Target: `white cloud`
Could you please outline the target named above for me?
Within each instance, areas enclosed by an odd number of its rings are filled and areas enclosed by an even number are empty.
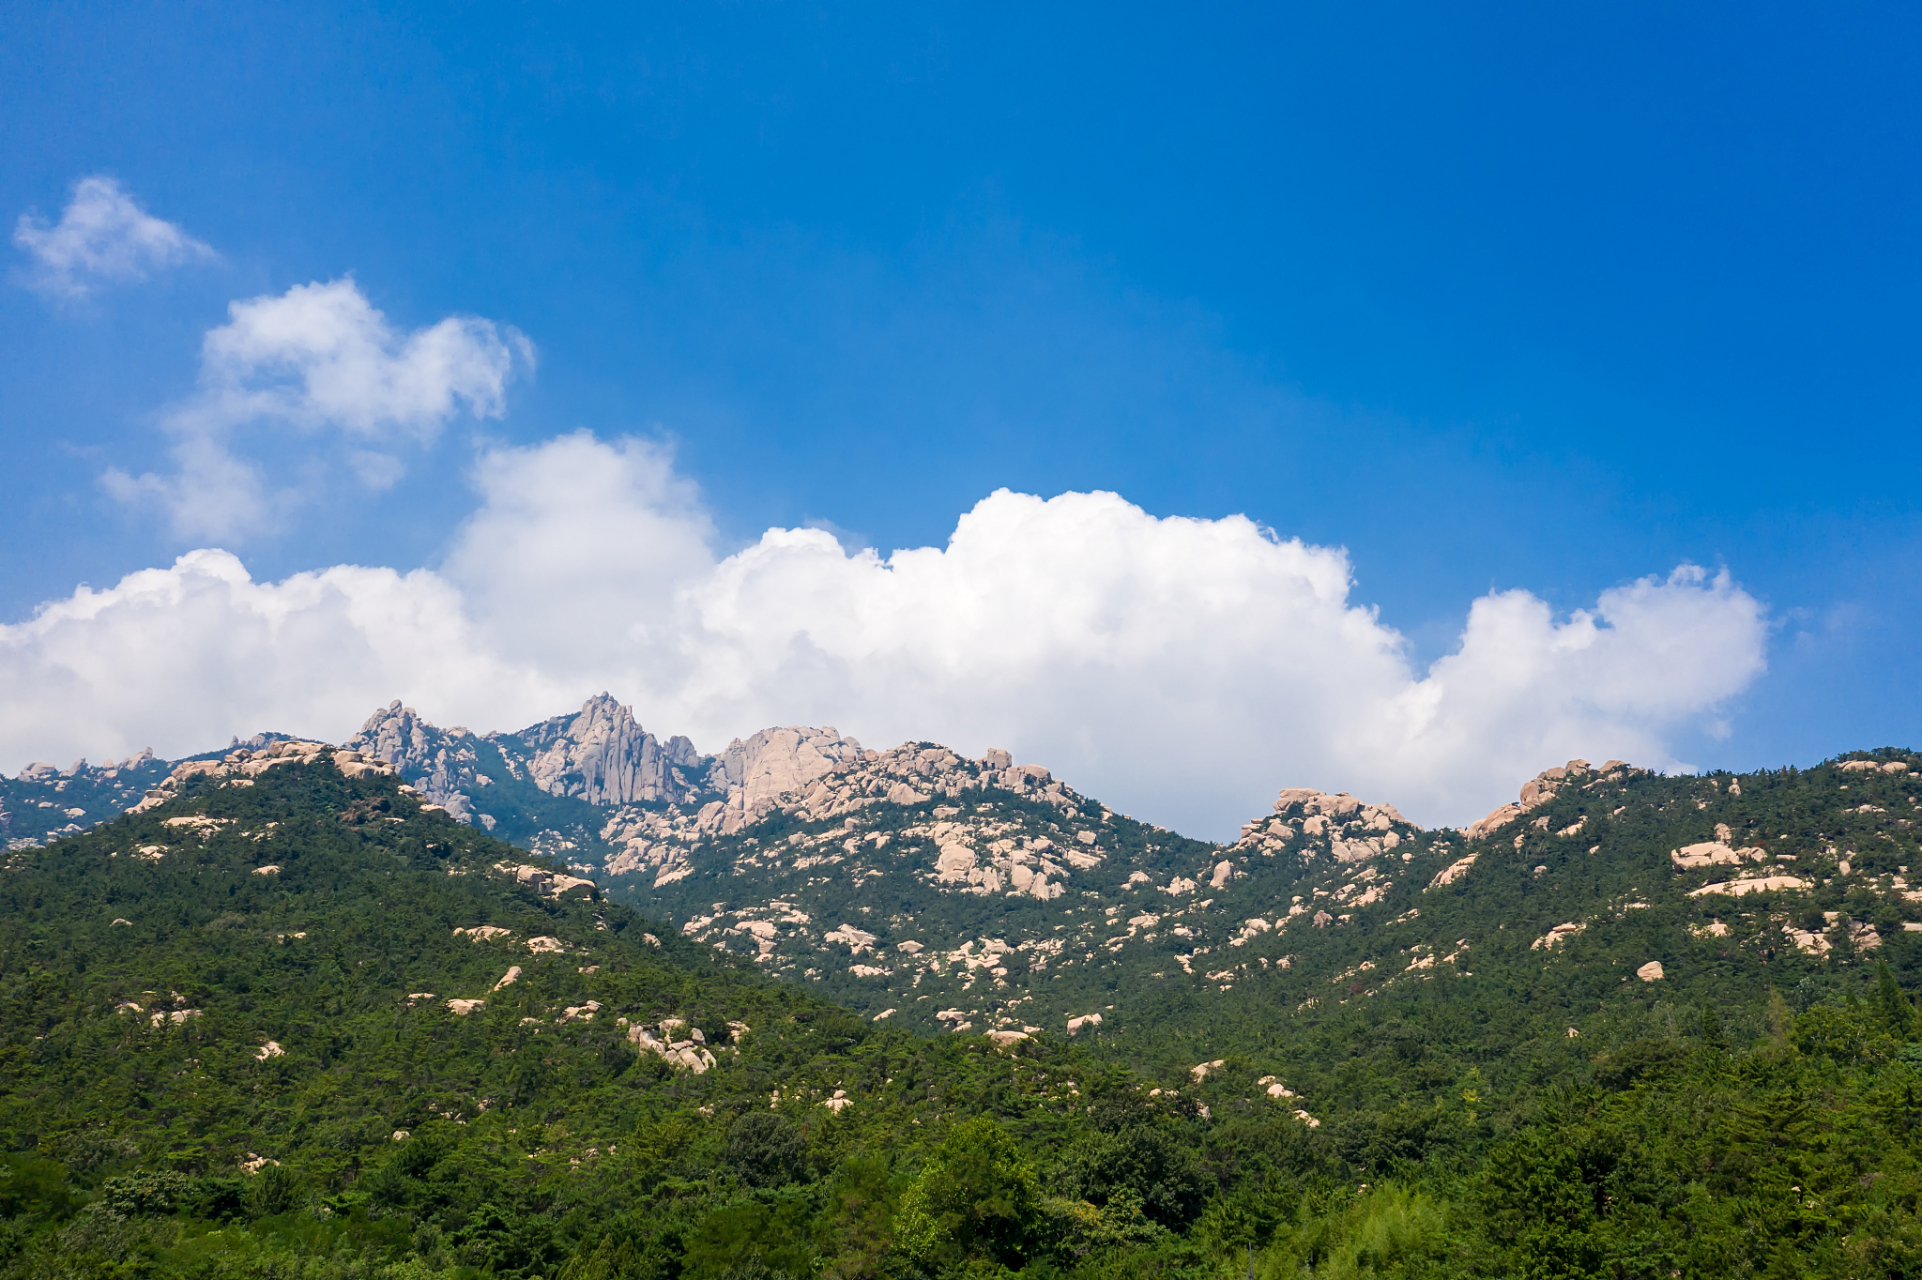
[[[0,758],[199,749],[263,727],[340,738],[376,704],[399,695],[444,723],[516,728],[606,688],[633,702],[650,728],[691,734],[705,750],[770,723],[832,723],[874,745],[928,737],[970,752],[1003,745],[1127,811],[1198,834],[1227,835],[1283,785],[1316,785],[1393,801],[1426,822],[1478,817],[1545,765],[1578,755],[1671,765],[1670,735],[1708,722],[1764,669],[1766,622],[1759,604],[1727,578],[1690,567],[1602,592],[1594,608],[1559,619],[1536,597],[1514,590],[1474,601],[1457,651],[1421,672],[1412,669],[1402,637],[1355,600],[1345,553],[1274,536],[1247,519],[1156,519],[1114,494],[991,495],[961,517],[946,547],[850,554],[826,531],[771,529],[755,545],[722,557],[697,496],[658,449],[639,442],[603,443],[584,433],[485,457],[476,476],[484,501],[439,572],[342,567],[262,585],[225,553],[202,551],[99,592],[83,590],[0,632]]]
[[[396,689],[419,689],[426,705],[451,706],[489,687],[509,706],[546,704],[572,695],[571,683],[547,685],[487,655],[455,590],[431,572],[340,566],[271,583],[254,583],[238,559],[224,551],[202,550],[182,556],[170,567],[131,574],[107,590],[78,589],[70,598],[44,605],[30,621],[0,629],[0,688],[5,690],[7,748],[14,754],[120,756],[150,745],[170,756],[222,745],[240,724],[338,735]]]
[[[609,446],[583,430],[530,448],[503,448],[482,456],[473,476],[483,504],[459,532],[442,573],[461,588],[475,617],[482,619],[493,645],[537,666],[559,661],[583,673],[632,663],[645,651],[656,662],[670,661],[687,625],[686,592],[713,574],[715,533],[694,486],[674,473],[668,452],[645,441],[627,439]]]
[[[30,213],[19,216],[12,242],[35,260],[25,279],[34,289],[58,297],[83,298],[104,284],[144,280],[151,270],[215,258],[214,251],[176,225],[148,214],[110,177],[96,175],[80,180],[57,225]]]
[[[197,394],[166,417],[176,471],[133,477],[115,467],[102,476],[108,492],[122,501],[157,503],[181,538],[239,539],[270,525],[273,512],[300,500],[291,490],[269,495],[262,467],[237,455],[230,445],[237,430],[249,427],[269,436],[281,451],[337,433],[352,443],[342,460],[365,487],[379,491],[392,486],[406,470],[396,450],[429,444],[448,421],[464,411],[478,419],[503,415],[507,384],[518,366],[533,367],[533,347],[519,331],[478,317],[455,316],[411,333],[398,332],[349,279],[293,287],[284,294],[233,302],[228,323],[206,333]]]
[[[399,333],[349,279],[295,286],[280,296],[264,296],[231,303],[229,323],[208,332],[203,342],[200,394],[176,414],[176,422],[205,430],[255,422],[276,422],[309,429],[332,427],[358,438],[383,443],[429,441],[463,406],[476,417],[499,417],[505,410],[505,389],[518,357],[531,365],[533,348],[518,331],[481,318],[456,316],[408,334]]]

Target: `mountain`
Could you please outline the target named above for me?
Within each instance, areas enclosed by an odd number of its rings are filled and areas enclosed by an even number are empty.
[[[601,694],[572,717],[557,717],[512,735],[438,729],[397,703],[375,713],[347,746],[394,761],[404,778],[453,815],[603,879],[614,897],[673,920],[688,936],[805,982],[863,1014],[928,1029],[1095,1029],[1113,1020],[1112,975],[1131,968],[1124,944],[1167,918],[1165,970],[1206,981],[1193,962],[1241,941],[1245,919],[1222,928],[1223,890],[1268,869],[1242,849],[1226,849],[1133,820],[1001,750],[971,761],[929,742],[873,752],[832,729],[768,729],[701,757],[683,737],[661,743],[612,698]],[[1350,862],[1423,842],[1393,807],[1300,791],[1288,803],[1311,828],[1305,840]]]
[[[513,734],[436,727],[397,702],[375,712],[344,748],[386,761],[446,814],[598,879],[611,897],[669,921],[684,936],[815,990],[867,1018],[913,1027],[1126,1037],[1138,1026],[1208,1023],[1215,1009],[1293,1020],[1324,1006],[1338,978],[1366,1001],[1381,990],[1472,975],[1481,955],[1524,945],[1550,976],[1602,951],[1633,971],[1657,965],[1661,992],[1692,989],[1712,953],[1719,981],[1740,980],[1750,997],[1788,968],[1823,973],[1854,954],[1908,955],[1902,926],[1922,923],[1906,867],[1922,865],[1912,825],[1915,757],[1891,749],[1802,771],[1668,778],[1621,763],[1567,762],[1524,784],[1517,800],[1462,831],[1418,829],[1387,803],[1289,788],[1229,846],[1196,841],[1130,818],[1000,750],[971,761],[930,742],[874,751],[830,728],[770,728],[704,756],[685,737],[658,737],[608,694]],[[33,767],[7,783],[7,811],[68,832],[112,809],[166,766],[146,757],[102,769]]]
[[[682,735],[663,741],[640,726],[629,709],[605,693],[587,700],[578,714],[556,716],[517,732],[477,734],[463,727],[440,729],[397,701],[375,712],[344,745],[394,762],[403,776],[456,818],[532,848],[567,854],[586,869],[620,853],[622,845],[610,842],[608,807],[630,822],[635,813],[718,807],[757,815],[766,812],[776,797],[804,786],[843,760],[860,756],[860,745],[830,729],[768,729],[705,757]]]
[[[923,1039],[870,1026],[607,902],[594,885],[457,823],[376,759],[293,740],[178,767],[133,814],[40,848],[16,850],[0,883],[0,981],[7,1069],[0,1095],[1,1275],[281,1275],[277,1256],[333,1258],[298,1275],[374,1275],[410,1257],[415,1268],[393,1274],[547,1275],[568,1264],[706,1269],[720,1275],[742,1243],[859,1271],[872,1239],[872,1194],[900,1198],[887,1167],[840,1166],[845,1151],[887,1145],[904,1128],[1012,1111],[1029,1142],[1065,1142],[1081,1110],[1075,1078],[1102,1072],[1071,1049]],[[821,1239],[779,1240],[802,1211]]]
[[[11,851],[38,847],[54,839],[78,833],[116,817],[137,804],[181,763],[158,758],[150,748],[123,760],[94,765],[82,758],[63,770],[44,762],[29,763],[12,779],[0,773],[0,844]],[[236,737],[226,748],[186,758],[190,760],[216,759],[237,748],[260,749],[289,738],[285,733],[262,732],[243,742]]]
[[[898,749],[844,764],[731,834],[649,813],[624,829],[639,875],[620,857],[608,863],[610,892],[677,921],[688,935],[813,985],[866,1016],[955,1028],[1036,1028],[1163,1043],[1184,1026],[1210,1029],[1186,1039],[1197,1055],[1227,1043],[1273,1045],[1335,1006],[1399,996],[1471,1000],[1492,965],[1529,971],[1536,1030],[1559,1036],[1625,985],[1660,1001],[1760,997],[1769,984],[1822,991],[1862,956],[1885,956],[1908,978],[1922,955],[1922,891],[1909,886],[1910,866],[1919,867],[1916,756],[1891,750],[1799,771],[1669,778],[1617,762],[1556,765],[1525,785],[1518,800],[1463,831],[1416,829],[1389,805],[1291,788],[1231,846],[1209,846],[1136,822],[998,754],[978,762],[927,747]],[[1266,1028],[1258,1039],[1231,1026]]]
[[[670,759],[694,797],[593,806],[583,796],[625,786],[593,762],[650,758],[615,718],[589,718],[586,732],[433,739],[429,763],[566,804],[689,820],[644,880],[659,895],[730,886],[739,903],[670,926],[615,901],[619,888],[466,825],[374,750],[281,740],[176,765],[122,817],[7,854],[0,902],[0,1277],[611,1277],[1112,1275],[1127,1270],[1206,1275],[1905,1275],[1922,1268],[1922,1023],[1909,996],[1922,970],[1914,895],[1918,757],[1886,749],[1799,771],[1669,778],[1615,763],[1558,765],[1468,832],[1425,832],[1355,797],[1289,790],[1230,847],[1189,842],[1130,819],[999,752],[971,761],[923,744],[871,753],[827,732],[768,738],[699,780]],[[938,964],[905,944],[939,928],[991,939]],[[895,988],[962,1016],[868,1012]],[[526,763],[564,740],[560,767],[537,787]],[[876,984],[852,1014],[821,995]]]
[[[588,700],[578,715],[552,717],[517,733],[476,734],[466,728],[437,728],[397,701],[374,713],[346,745],[394,762],[406,777],[461,822],[476,822],[489,831],[511,832],[526,841],[559,839],[562,831],[594,827],[593,806],[674,799],[692,801],[708,790],[711,767],[683,736],[663,743],[638,725],[630,710],[605,694]]]
[[[1768,984],[1822,982],[1857,955],[1888,955],[1906,976],[1922,905],[1907,868],[1922,865],[1916,842],[1915,755],[1889,749],[1804,770],[1668,778],[1618,761],[1556,765],[1524,784],[1517,799],[1462,831],[1418,829],[1387,803],[1289,788],[1229,846],[1195,841],[1132,819],[1001,751],[973,761],[926,742],[871,752],[832,730],[767,730],[713,758],[682,754],[680,796],[601,804],[564,829],[519,830],[522,839],[603,880],[612,896],[671,920],[688,936],[814,988],[865,1016],[922,1028],[1021,1030],[1166,1040],[1170,1027],[1296,1024],[1328,1006],[1437,983],[1470,988],[1485,955],[1534,964],[1544,1028],[1563,1035],[1605,984],[1631,983],[1672,1001],[1734,986],[1753,1001]],[[638,741],[629,718],[604,697],[546,731],[545,742]]]
[[[95,766],[82,759],[64,770],[43,762],[29,763],[13,779],[0,775],[0,841],[9,851],[39,846],[47,840],[76,833],[113,817],[140,800],[145,791],[166,776],[171,766],[148,750],[127,759]]]

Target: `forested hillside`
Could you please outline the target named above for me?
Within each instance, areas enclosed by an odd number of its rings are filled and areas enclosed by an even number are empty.
[[[1528,808],[1513,804],[1469,831],[1416,829],[1389,805],[1291,788],[1231,846],[1193,841],[1126,817],[1036,771],[921,746],[841,766],[757,822],[675,848],[642,876],[609,875],[610,893],[677,922],[681,930],[873,1016],[922,1027],[1069,1031],[1098,1036],[1135,1055],[1212,1056],[1217,1049],[1294,1043],[1348,1004],[1481,1003],[1528,1010],[1530,1030],[1563,1034],[1618,997],[1696,1004],[1706,997],[1754,1005],[1772,985],[1805,1002],[1833,990],[1862,955],[1886,957],[1906,982],[1922,980],[1922,895],[1906,878],[1921,858],[1912,756],[1892,751],[1802,770],[1674,778],[1616,763],[1560,765],[1527,785]]]
[[[189,769],[144,811],[10,856],[0,883],[1,1274],[10,1276],[569,1277],[1179,1275],[1910,1275],[1922,1270],[1921,1071],[1907,887],[1914,788],[1904,752],[1782,775],[1668,779],[1625,769],[1563,770],[1473,842],[1300,791],[1230,850],[1201,852],[1091,804],[977,790],[983,820],[1027,813],[1037,830],[1097,823],[1088,851],[1092,918],[1117,925],[1044,966],[967,969],[1004,1003],[1078,958],[1082,1000],[1105,988],[1104,1021],[1077,1029],[986,1016],[963,1032],[926,1035],[845,1012],[761,962],[636,915],[593,884],[457,822],[374,765],[314,744],[285,743]],[[936,820],[932,794],[862,808],[899,830]],[[924,876],[918,910],[983,909],[1000,893],[936,893]],[[944,887],[985,885],[993,849]]]

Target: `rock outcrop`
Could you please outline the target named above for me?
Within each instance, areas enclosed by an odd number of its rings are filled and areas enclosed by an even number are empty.
[[[1805,890],[1813,887],[1808,881],[1794,876],[1776,875],[1707,884],[1689,892],[1689,897],[1700,897],[1710,895],[1723,895],[1739,897],[1747,894]]]
[[[1274,815],[1242,825],[1240,838],[1230,849],[1238,853],[1257,853],[1270,858],[1292,848],[1296,852],[1325,850],[1336,863],[1361,863],[1396,850],[1416,829],[1393,805],[1365,803],[1346,793],[1329,794],[1307,788],[1284,788],[1273,805]],[[1217,889],[1228,879],[1217,869],[1209,879]]]
[[[1905,774],[1909,772],[1910,766],[1905,762],[1885,762],[1870,760],[1855,759],[1840,762],[1835,766],[1838,770],[1846,772],[1879,772],[1891,774]]]
[[[143,813],[176,798],[187,781],[202,777],[220,780],[226,785],[252,785],[252,780],[274,768],[298,764],[308,765],[327,759],[349,777],[373,775],[392,776],[398,771],[385,761],[363,761],[357,752],[339,751],[325,743],[285,740],[256,751],[244,747],[230,752],[221,760],[184,761],[127,812]],[[198,817],[168,819],[169,825],[193,825],[216,821]]]
[[[520,884],[524,885],[544,896],[558,899],[570,893],[591,899],[598,897],[598,890],[595,882],[589,879],[559,874],[537,865],[499,863],[494,866],[495,870],[511,876]]]
[[[718,782],[732,797],[739,796],[742,807],[751,809],[802,789],[845,763],[861,759],[863,751],[858,741],[843,736],[831,726],[819,728],[791,726],[762,730],[745,740],[735,739],[713,759]]]
[[[684,801],[694,797],[693,779],[704,762],[688,738],[676,735],[663,743],[640,726],[629,709],[605,692],[587,700],[577,715],[552,717],[515,735],[530,751],[525,764],[529,779],[549,794],[579,798],[600,806],[667,800]]]
[[[671,1068],[702,1074],[717,1065],[717,1060],[705,1042],[705,1035],[697,1028],[690,1028],[685,1020],[670,1017],[655,1025],[636,1023],[627,1028],[627,1038],[641,1053],[651,1053],[660,1058]]]
[[[359,731],[342,745],[366,759],[390,763],[432,803],[440,806],[458,821],[471,824],[475,816],[474,794],[492,780],[479,773],[471,732],[463,728],[441,729],[422,718],[418,712],[397,700],[371,714]]]
[[[1760,862],[1766,859],[1766,852],[1758,847],[1731,848],[1721,840],[1687,845],[1672,851],[1669,856],[1674,870],[1681,871],[1726,864],[1740,864],[1746,861]]]
[[[1060,895],[1066,875],[1102,864],[1098,831],[1084,825],[1071,847],[1058,847],[1051,838],[1010,837],[986,819],[960,818],[961,806],[944,803],[993,788],[1052,806],[1064,819],[1099,822],[1102,808],[1083,814],[1084,802],[1039,765],[1015,765],[1006,751],[992,750],[971,761],[944,747],[907,743],[884,752],[864,750],[832,729],[793,728],[766,731],[730,745],[716,766],[729,794],[692,812],[671,804],[666,810],[621,809],[606,822],[600,838],[623,848],[605,865],[609,874],[651,873],[654,888],[672,884],[690,875],[692,851],[709,840],[732,836],[778,811],[805,823],[839,819],[852,831],[854,816],[877,805],[914,806],[937,800],[936,821],[900,832],[903,838],[926,837],[940,852],[926,873],[934,882],[985,894],[1012,892],[1046,900]],[[849,832],[831,832],[786,849],[797,857],[839,863],[855,851]],[[877,850],[894,837],[877,833]]]
[[[1586,924],[1581,922],[1567,922],[1553,927],[1544,935],[1531,943],[1531,949],[1553,950],[1565,941],[1586,929]]]
[[[1463,835],[1470,840],[1484,838],[1533,810],[1547,804],[1569,787],[1617,781],[1631,773],[1644,772],[1619,760],[1609,760],[1598,771],[1587,760],[1575,759],[1545,770],[1523,785],[1517,802],[1502,805],[1463,830]]]

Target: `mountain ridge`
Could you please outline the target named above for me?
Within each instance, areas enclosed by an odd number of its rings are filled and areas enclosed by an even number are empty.
[[[1476,832],[1421,830],[1388,805],[1296,787],[1221,846],[1142,824],[999,752],[972,761],[928,743],[871,753],[834,734],[839,760],[811,747],[806,784],[749,805],[750,757],[728,783],[742,801],[586,803],[594,762],[563,753],[546,793],[525,776],[526,743],[450,735],[478,776],[497,823],[629,815],[685,824],[664,857],[600,879],[487,834],[370,750],[274,736],[176,765],[112,821],[9,852],[0,875],[1,1276],[344,1280],[683,1280],[1110,1275],[1141,1270],[1191,1280],[1235,1274],[1569,1275],[1912,1274],[1922,1263],[1922,1101],[1922,900],[1918,756],[1888,748],[1802,770],[1678,777],[1575,760],[1542,772]],[[581,736],[643,760],[634,736]],[[763,746],[800,759],[801,733]]]
[[[1281,788],[1269,814],[1247,821],[1233,843],[1200,842],[1131,818],[1001,750],[970,760],[933,743],[872,750],[830,728],[770,728],[704,757],[684,738],[658,739],[607,694],[514,734],[438,728],[398,702],[377,710],[340,751],[384,760],[433,807],[552,858],[706,946],[815,989],[866,1017],[930,1030],[1123,1036],[1169,997],[1238,1007],[1295,992],[1290,1019],[1321,1001],[1304,984],[1374,974],[1398,982],[1472,977],[1471,957],[1495,942],[1467,908],[1436,909],[1451,894],[1480,899],[1517,872],[1543,884],[1589,884],[1528,941],[1546,958],[1581,952],[1590,936],[1641,936],[1624,913],[1653,911],[1669,928],[1628,970],[1649,982],[1687,983],[1701,939],[1743,936],[1730,944],[1830,965],[1833,955],[1875,953],[1891,935],[1922,931],[1922,891],[1909,886],[1915,756],[1890,749],[1789,773],[1665,777],[1616,761],[1554,765],[1523,784],[1516,799],[1463,829],[1419,829],[1389,804],[1301,788]],[[1789,849],[1747,830],[1759,796],[1779,794],[1789,777],[1799,805],[1846,840],[1906,842],[1895,860],[1825,840]],[[1396,942],[1399,974],[1380,973],[1389,955],[1329,943],[1341,931]],[[1837,807],[1848,778],[1886,803]],[[1590,864],[1571,879],[1550,872],[1573,849]],[[1688,823],[1680,796],[1715,822]],[[1330,936],[1303,951],[1304,930]],[[1724,901],[1765,911],[1721,912]],[[1610,898],[1603,883],[1634,887]]]

